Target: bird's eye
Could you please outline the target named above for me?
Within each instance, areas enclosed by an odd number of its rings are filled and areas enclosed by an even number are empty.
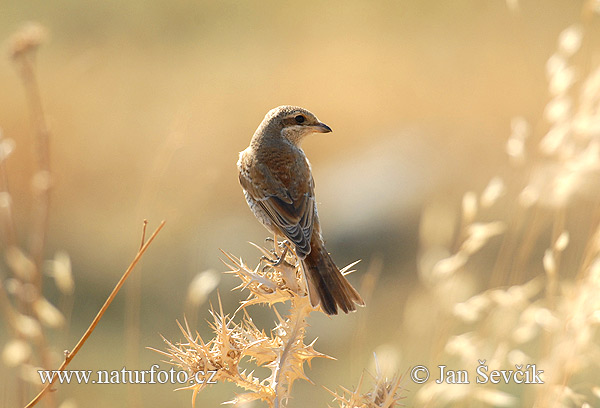
[[[304,122],[305,121],[305,117],[302,115],[298,115],[294,117],[296,118],[295,119],[296,123],[300,124]]]

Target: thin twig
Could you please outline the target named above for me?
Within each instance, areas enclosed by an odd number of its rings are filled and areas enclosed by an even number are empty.
[[[142,238],[141,240],[140,251],[143,247],[145,243],[145,238],[148,221],[146,220],[148,219],[144,219],[143,222]]]
[[[90,336],[123,285],[149,246],[165,224],[163,220],[161,223],[148,240],[141,248],[127,269],[121,277],[117,284],[92,322],[86,331],[73,349],[69,352],[65,353],[65,358],[62,364],[56,371],[63,371],[80,350]],[[56,379],[57,375],[54,375],[51,381],[47,383],[34,399],[25,407],[28,408],[35,406],[50,388]]]

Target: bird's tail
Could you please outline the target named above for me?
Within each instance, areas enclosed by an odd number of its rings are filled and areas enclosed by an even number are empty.
[[[311,306],[315,307],[320,304],[324,312],[330,315],[334,315],[338,313],[338,307],[345,313],[356,310],[356,305],[364,306],[364,302],[360,295],[342,274],[335,264],[323,245],[319,242],[311,242],[311,251],[302,262],[305,273]]]

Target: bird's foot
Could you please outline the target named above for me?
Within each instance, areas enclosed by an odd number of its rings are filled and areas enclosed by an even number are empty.
[[[276,267],[279,266],[285,262],[285,258],[286,258],[289,248],[288,246],[284,246],[281,254],[275,254],[277,253],[272,254],[275,255],[277,259],[271,259],[266,256],[262,256],[261,259],[269,264],[268,266]]]

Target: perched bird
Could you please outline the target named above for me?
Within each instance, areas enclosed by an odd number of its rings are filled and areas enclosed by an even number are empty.
[[[346,313],[356,310],[356,305],[364,305],[362,298],[341,273],[326,250],[321,233],[314,193],[314,183],[309,162],[300,144],[304,137],[312,133],[327,133],[332,131],[330,127],[318,120],[316,116],[307,110],[296,106],[280,106],[269,111],[253,135],[249,147],[240,153],[238,162],[239,180],[249,207],[257,218],[268,230],[277,235],[286,237],[294,246],[297,257],[301,260],[307,284],[311,304],[316,307],[320,304],[324,312],[330,315],[338,314],[338,307]]]

